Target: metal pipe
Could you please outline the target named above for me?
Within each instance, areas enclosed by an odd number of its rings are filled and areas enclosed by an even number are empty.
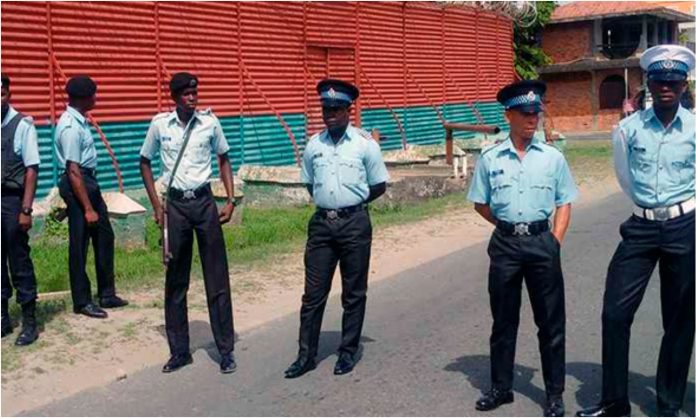
[[[450,135],[452,130],[475,132],[489,134],[497,134],[502,130],[496,125],[476,125],[460,123],[445,122],[443,125],[446,130],[447,130]]]

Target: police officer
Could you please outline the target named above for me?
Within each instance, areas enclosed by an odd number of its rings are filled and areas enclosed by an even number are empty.
[[[620,122],[613,136],[616,175],[622,188],[635,204],[632,215],[620,227],[622,239],[608,267],[602,317],[602,355],[603,373],[602,396],[600,405],[578,412],[578,416],[618,416],[630,414],[627,386],[630,331],[633,320],[655,266],[659,262],[662,316],[664,334],[660,349],[656,382],[658,416],[676,416],[683,403],[694,339],[695,316],[694,257],[694,161],[696,149],[695,119],[693,114],[681,106],[679,101],[687,86],[687,74],[694,66],[694,53],[685,47],[672,45],[650,47],[641,57],[640,65],[647,72],[648,88],[653,98],[653,106],[634,114]]]
[[[102,309],[123,307],[129,303],[116,295],[114,279],[114,235],[109,219],[108,211],[96,178],[97,152],[86,115],[95,106],[97,86],[91,78],[85,75],[78,75],[68,80],[65,90],[69,99],[65,112],[61,115],[55,131],[55,150],[59,166],[65,169],[59,180],[59,192],[67,206],[69,229],[69,267],[71,291],[74,312],[93,318],[107,318],[107,313]],[[97,288],[99,299],[99,306],[93,303],[90,282],[85,269],[89,242],[90,238],[93,245],[97,279]]]
[[[37,183],[38,167],[40,163],[37,134],[32,118],[17,111],[10,104],[11,97],[9,77],[3,73],[1,77],[2,145],[2,249],[2,315],[1,326],[2,338],[13,332],[7,304],[12,294],[12,286],[16,291],[16,301],[22,306],[22,329],[15,343],[19,346],[29,345],[38,338],[38,333],[35,314],[37,291],[36,279],[30,253],[28,230],[32,227],[32,206]]]
[[[510,134],[508,139],[483,151],[478,160],[468,197],[475,205],[475,210],[496,227],[489,244],[488,253],[490,257],[489,292],[493,323],[490,340],[492,388],[476,402],[476,410],[487,411],[513,401],[513,370],[523,279],[526,283],[538,332],[543,374],[547,396],[544,416],[562,416],[564,412],[563,396],[565,373],[565,319],[564,286],[560,258],[561,244],[569,224],[572,201],[576,199],[578,192],[565,159],[557,149],[534,138],[542,108],[542,97],[547,87],[542,81],[527,80],[511,84],[498,91],[497,99],[505,108],[505,114],[510,126]],[[555,210],[552,226],[548,221]]]
[[[364,130],[354,127],[350,122],[351,103],[358,98],[359,90],[351,84],[340,80],[326,79],[318,82],[317,89],[321,102],[323,119],[327,129],[311,137],[304,152],[301,178],[318,208],[309,221],[305,258],[305,287],[300,315],[299,350],[298,358],[285,372],[285,378],[296,378],[314,368],[322,319],[336,265],[340,263],[343,290],[342,295],[343,317],[342,340],[334,374],[341,375],[352,371],[358,359],[359,342],[365,313],[372,230],[367,204],[385,193],[388,176],[378,143]]]
[[[170,93],[176,107],[174,111],[157,114],[153,119],[141,150],[140,170],[158,225],[163,226],[163,208],[156,190],[151,165],[151,161],[159,150],[162,166],[162,176],[168,191],[167,206],[169,246],[172,257],[166,269],[165,296],[165,324],[171,356],[162,369],[166,373],[175,371],[193,362],[190,352],[186,296],[190,280],[194,231],[196,236],[201,260],[211,325],[216,345],[221,356],[220,369],[223,374],[235,372],[233,318],[228,265],[224,239],[221,224],[229,222],[235,208],[232,170],[228,155],[229,147],[220,123],[210,109],[198,111],[198,78],[192,74],[181,72],[173,75],[170,81]],[[212,175],[212,155],[217,156],[220,173],[228,198],[219,213],[209,183]]]

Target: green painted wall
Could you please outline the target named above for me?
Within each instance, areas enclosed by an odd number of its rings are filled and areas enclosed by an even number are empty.
[[[287,165],[295,163],[293,147],[284,130],[273,114],[250,117],[233,117],[221,118],[221,123],[231,148],[231,156],[235,170],[242,164],[269,165]],[[125,123],[103,123],[101,127],[115,152],[123,175],[125,188],[141,188],[142,183],[139,171],[139,151],[149,126],[149,120]],[[406,131],[407,139],[410,144],[436,144],[444,141],[444,133],[433,107],[395,108]],[[38,196],[43,198],[55,183],[62,170],[58,168],[53,155],[52,126],[39,126],[38,130],[41,161]],[[362,125],[366,130],[379,129],[382,136],[382,148],[386,150],[401,148],[401,137],[395,121],[387,110],[379,109],[362,109]],[[106,149],[93,131],[99,157],[97,176],[102,189],[116,189],[118,185],[116,176]],[[443,113],[448,120],[464,123],[477,123],[476,119],[470,107],[465,104],[448,104],[443,107]],[[478,108],[487,124],[497,124],[505,129],[502,107],[496,103],[480,103]],[[303,114],[283,114],[284,118],[295,135],[299,148],[304,150],[305,140],[305,119]],[[471,138],[473,134],[459,132],[455,136],[459,138]],[[154,162],[153,167],[155,175],[159,175],[159,162]]]

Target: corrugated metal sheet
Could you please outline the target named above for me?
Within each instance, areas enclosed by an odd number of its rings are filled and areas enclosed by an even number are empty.
[[[481,103],[493,101],[497,88],[513,79],[511,21],[473,7],[442,7],[433,3],[404,2],[67,2],[2,2],[2,66],[13,78],[13,101],[18,108],[34,117],[40,127],[42,167],[39,184],[42,194],[58,178],[52,157],[50,119],[64,109],[64,74],[89,73],[99,84],[97,108],[93,112],[113,146],[123,172],[125,187],[140,187],[137,152],[153,114],[172,109],[166,82],[173,72],[187,70],[199,75],[201,106],[211,106],[222,121],[233,150],[234,163],[288,164],[294,161],[292,144],[275,114],[281,114],[302,150],[305,135],[323,128],[314,88],[317,80],[328,75],[355,81],[361,88],[361,98],[354,110],[354,121],[369,129],[377,126],[386,137],[385,148],[399,147],[402,139],[395,117],[403,124],[409,141],[423,143],[442,141],[436,107],[449,119],[474,122],[472,103],[477,102],[486,123],[500,117],[499,108],[485,108]],[[99,147],[99,179],[107,189],[117,184],[106,153]]]

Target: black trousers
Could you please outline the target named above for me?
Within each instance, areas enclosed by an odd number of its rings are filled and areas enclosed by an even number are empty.
[[[313,358],[317,355],[318,343],[323,315],[331,287],[331,283],[336,267],[339,262],[342,281],[342,340],[339,352],[353,355],[357,353],[365,315],[367,287],[372,237],[372,227],[367,209],[335,220],[326,219],[318,214],[313,215],[308,224],[308,237],[305,254],[305,287],[300,315],[299,356]]]
[[[211,326],[216,345],[221,355],[228,354],[234,350],[234,334],[230,282],[225,243],[216,205],[209,188],[206,194],[191,200],[168,200],[169,247],[172,256],[166,272],[165,293],[165,320],[167,336],[171,354],[178,355],[189,353],[190,347],[187,308],[187,293],[189,286],[193,247],[193,236],[195,231],[201,263]]]
[[[16,301],[21,305],[35,300],[37,296],[37,287],[33,264],[30,255],[29,237],[28,233],[20,229],[18,219],[22,204],[20,195],[7,194],[3,193],[1,200],[1,231],[2,245],[1,249],[2,257],[2,303],[6,304],[12,296],[14,286],[16,293]]]
[[[85,212],[73,191],[66,173],[61,176],[59,182],[59,192],[67,206],[69,229],[69,267],[72,301],[76,310],[92,302],[91,285],[86,270],[87,253],[90,238],[93,247],[97,279],[97,293],[100,298],[107,298],[115,295],[114,271],[114,233],[110,223],[107,207],[96,179],[89,171],[83,169],[82,176],[90,202],[94,210],[98,213],[99,219],[96,225],[89,227],[85,220]]]
[[[695,317],[694,216],[694,212],[665,222],[649,221],[633,216],[623,223],[620,228],[622,239],[610,263],[607,276],[602,317],[603,400],[608,402],[628,399],[628,375],[630,330],[635,315],[655,267],[659,260],[660,285],[662,320],[664,333],[660,349],[656,382],[658,406],[661,410],[681,408],[683,401],[694,340]]]
[[[493,319],[492,333],[490,338],[492,387],[504,390],[511,390],[513,382],[513,371],[520,310],[522,281],[526,282],[535,323],[538,328],[538,336],[544,382],[548,395],[560,395],[564,391],[565,369],[565,312],[564,285],[560,259],[560,245],[549,231],[530,236],[505,236],[497,229],[493,234],[488,247],[488,253],[490,257],[489,282],[488,288]]]

